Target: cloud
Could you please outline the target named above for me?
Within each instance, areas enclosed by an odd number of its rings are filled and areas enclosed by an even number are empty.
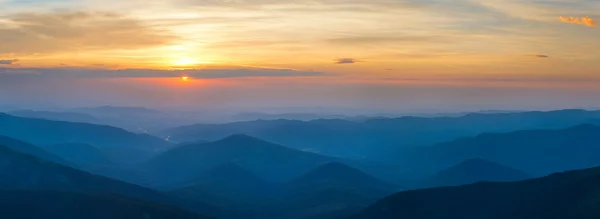
[[[589,16],[583,17],[566,17],[560,16],[559,19],[561,22],[573,24],[585,25],[590,27],[594,27],[597,26],[597,21],[592,18],[588,17]]]
[[[341,58],[339,59],[335,59],[334,62],[336,64],[353,64],[357,62],[361,62],[359,60],[352,58]]]
[[[300,77],[329,76],[325,73],[309,71],[299,71],[287,69],[248,68],[242,69],[201,69],[179,70],[164,70],[142,69],[121,69],[117,70],[103,69],[69,68],[0,68],[0,79],[2,76],[9,77],[40,78],[48,79],[59,78],[171,78],[185,76],[192,78],[232,78],[255,77]]]
[[[446,43],[451,42],[450,37],[446,36],[405,36],[401,37],[391,36],[351,36],[347,37],[344,37],[328,39],[327,42],[334,44],[354,45],[355,44],[384,44],[405,42],[409,43],[413,43],[417,42],[422,43]]]
[[[7,60],[1,60],[0,58],[0,65],[11,65],[16,63],[20,60],[17,59]]]
[[[549,58],[549,57],[548,55],[540,54],[527,54],[527,56],[539,58]]]
[[[5,22],[9,25],[0,25],[0,54],[29,54],[52,53],[74,51],[107,50],[129,50],[164,45],[176,39],[167,32],[156,29],[144,24],[140,21],[112,13],[90,12],[68,12],[60,12],[37,13],[19,13],[6,16]]]

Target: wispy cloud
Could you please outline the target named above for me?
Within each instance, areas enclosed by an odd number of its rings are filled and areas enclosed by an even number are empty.
[[[548,55],[540,54],[528,54],[525,56],[528,56],[538,58],[549,58],[549,57]]]
[[[335,44],[373,44],[380,43],[384,44],[395,43],[407,42],[412,43],[418,42],[437,43],[446,43],[451,41],[447,37],[439,36],[404,36],[400,37],[394,36],[352,36],[348,37],[344,37],[328,39],[327,42]]]
[[[352,58],[338,58],[340,59],[335,59],[334,62],[336,64],[353,64],[357,62],[361,62],[359,60]]]
[[[573,24],[585,25],[590,27],[594,27],[597,26],[597,21],[594,19],[587,16],[585,17],[566,17],[560,16],[559,19],[561,22]]]
[[[7,60],[1,60],[0,58],[0,65],[11,65],[16,63],[20,60],[17,59]]]
[[[87,50],[104,50],[137,49],[155,46],[164,45],[177,38],[164,31],[158,30],[144,24],[140,21],[112,13],[90,12],[72,12],[56,11],[43,13],[20,13],[7,16],[5,22],[9,25],[0,25],[0,54],[38,54]]]

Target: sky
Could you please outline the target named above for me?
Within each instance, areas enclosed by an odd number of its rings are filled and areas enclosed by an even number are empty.
[[[357,108],[384,110],[436,110],[600,108],[600,32],[596,19],[600,19],[600,0],[253,0],[0,0],[0,106],[40,107],[45,106],[141,105],[155,107],[218,108],[308,107]]]

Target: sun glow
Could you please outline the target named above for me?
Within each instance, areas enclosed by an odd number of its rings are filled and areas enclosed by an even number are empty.
[[[182,76],[184,77],[181,77],[181,80],[185,82],[191,81],[190,80],[190,78],[186,76]]]
[[[177,66],[188,66],[200,63],[199,61],[193,58],[187,57],[182,57],[172,60],[172,64],[176,65]]]

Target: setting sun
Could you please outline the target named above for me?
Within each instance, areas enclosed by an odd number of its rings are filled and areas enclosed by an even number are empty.
[[[180,78],[182,79],[181,80],[186,82],[190,80],[189,77],[185,76],[184,76]]]

